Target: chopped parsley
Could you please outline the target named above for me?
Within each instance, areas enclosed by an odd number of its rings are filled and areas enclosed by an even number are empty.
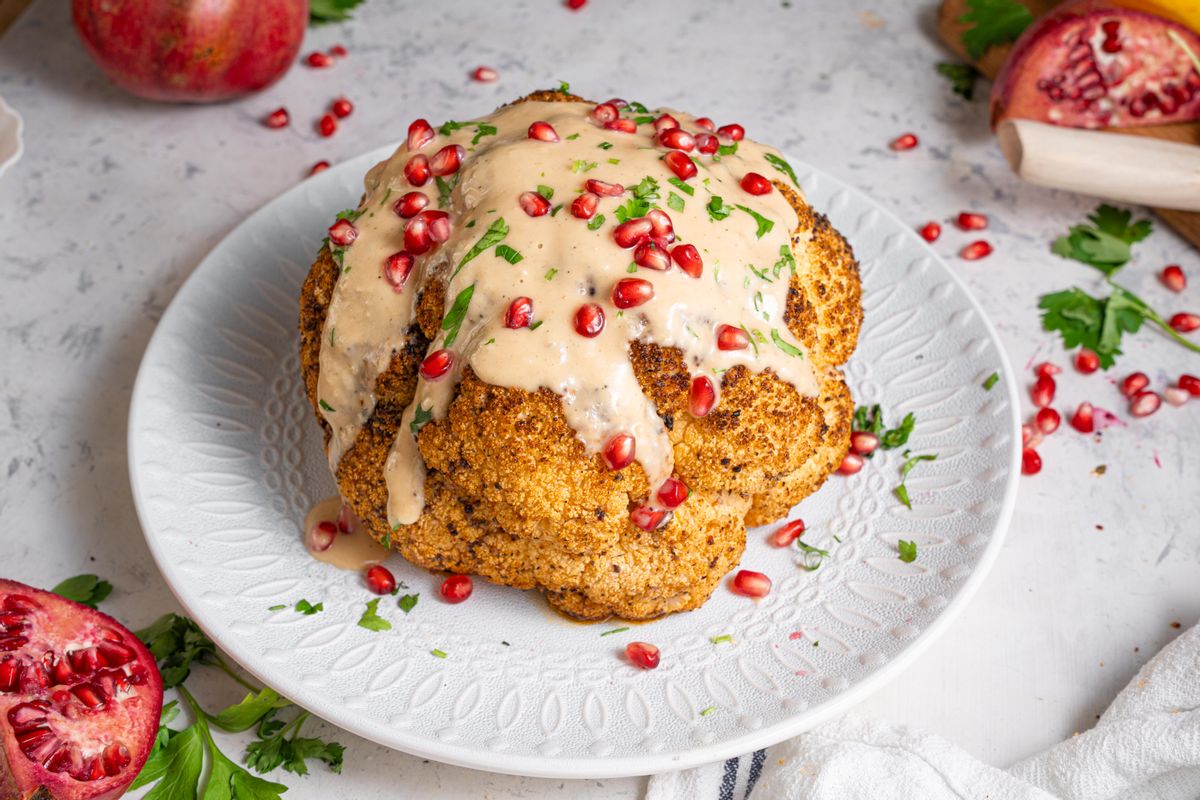
[[[709,216],[715,221],[721,221],[727,218],[731,214],[733,209],[731,206],[724,204],[723,199],[718,195],[713,195],[706,207]]]
[[[966,0],[967,13],[959,17],[958,21],[969,26],[962,35],[963,44],[972,59],[980,59],[989,47],[1015,41],[1033,20],[1033,16],[1029,9],[1014,0]]]
[[[601,633],[600,636],[606,636],[618,633],[629,631],[631,628],[627,626],[625,627],[621,627],[608,630]]]
[[[572,141],[576,140],[581,137],[579,133],[575,133],[566,137],[567,140]]]
[[[438,208],[448,208],[452,203],[451,195],[458,181],[460,173],[456,173],[447,180],[439,176],[435,178],[439,193]]]
[[[380,598],[375,598],[367,603],[364,611],[357,623],[359,627],[378,632],[390,630],[392,627],[390,623],[378,615],[377,610]]]
[[[756,238],[761,239],[764,235],[772,230],[774,226],[774,222],[755,211],[741,204],[737,204],[736,208],[743,211],[751,216],[757,222]]]
[[[398,599],[398,606],[403,613],[408,614],[417,605],[419,598],[419,593],[414,594],[405,594]]]
[[[482,123],[476,128],[476,132],[471,142],[472,145],[477,145],[483,136],[496,135],[498,131],[496,127],[489,124]]]
[[[496,127],[488,123],[476,122],[462,122],[450,120],[446,122],[439,128],[439,132],[445,136],[450,136],[453,132],[466,127],[475,126],[475,135],[471,141],[471,145],[477,145],[484,136],[496,135],[498,131]]]
[[[575,160],[572,165],[572,172],[577,173],[590,171],[598,166],[598,162],[582,160]]]
[[[495,252],[496,256],[502,258],[512,265],[518,263],[523,259],[523,255],[515,249],[505,244],[497,245]]]
[[[413,421],[410,422],[410,430],[415,437],[419,430],[432,420],[432,411],[427,409],[419,405],[415,408]]]
[[[700,716],[703,717],[707,716],[712,713],[716,710],[716,706],[710,706],[698,712]]]
[[[623,223],[629,220],[645,216],[651,208],[652,202],[660,198],[658,181],[647,175],[635,186],[630,189],[631,196],[623,205],[618,207],[614,212],[619,222]]]
[[[435,648],[430,651],[430,654],[437,658],[442,659],[447,658],[447,653],[440,649]]]
[[[632,274],[637,273],[638,269],[636,262],[631,262],[629,266],[626,269],[627,273]]]
[[[668,207],[676,211],[681,212],[685,210],[685,202],[682,197],[681,197],[674,192],[669,192],[667,203]]]
[[[327,412],[336,413],[334,408],[323,399],[319,399],[318,404],[320,408]]]
[[[603,141],[597,145],[600,149],[607,150],[611,149],[614,146],[611,142]]]
[[[671,177],[667,181],[681,191],[690,196],[694,196],[695,190],[693,187],[677,177]]]
[[[990,391],[997,383],[1000,377],[998,372],[993,371],[983,383],[982,385],[985,390]]]
[[[563,203],[561,203],[554,206],[551,211],[550,214],[551,217],[555,217],[563,207]]]
[[[613,165],[618,165],[621,163],[619,158],[610,158],[606,160],[608,161],[607,162]]]
[[[296,603],[294,610],[298,613],[308,616],[310,616],[323,611],[323,602],[312,604],[304,598]]]
[[[285,604],[281,604],[277,605],[269,606],[268,611],[272,611],[272,612],[281,610],[287,607]]]
[[[734,141],[731,145],[720,145],[717,152],[717,155],[722,156],[727,156],[736,154],[738,149],[738,142]]]
[[[905,482],[908,475],[915,467],[919,462],[936,460],[936,454],[926,454],[914,456],[910,456],[910,452],[906,450],[903,455],[905,460],[900,469],[900,483],[894,490],[895,495],[910,511],[912,507]]]
[[[804,562],[801,566],[806,571],[812,572],[820,568],[825,558],[829,557],[830,553],[826,550],[813,547],[805,543],[801,540],[797,538],[796,542],[797,546],[805,555]]]
[[[554,279],[554,278],[558,272],[558,268],[550,268],[544,275],[545,280],[549,281]]]
[[[788,162],[782,158],[773,154],[768,153],[763,156],[775,169],[787,175],[798,188],[801,186],[794,170]]]
[[[980,74],[973,66],[966,64],[961,64],[946,62],[936,63],[936,72],[947,79],[953,92],[968,101],[973,100],[975,83]]]
[[[566,94],[570,94],[570,84],[565,81],[561,81],[557,90],[559,93]]]
[[[915,416],[910,411],[902,420],[900,426],[887,430],[879,403],[871,406],[861,406],[856,408],[853,419],[853,430],[873,433],[880,438],[880,444],[883,449],[894,449],[907,443],[915,424]],[[870,458],[875,454],[871,453],[865,457]]]
[[[356,221],[364,213],[364,209],[345,209],[336,213],[336,220],[344,220],[352,222]]]
[[[915,561],[917,557],[917,547],[915,541],[908,541],[900,539],[897,545],[900,560],[905,563],[911,563]]]
[[[456,339],[465,318],[466,312],[474,292],[475,284],[472,284],[459,292],[451,308],[446,314],[441,323],[441,329],[446,332],[444,343],[445,348],[451,346]]]
[[[790,269],[792,275],[796,275],[796,263],[789,244],[784,244],[780,246],[780,258],[774,263],[773,273],[776,278],[780,277],[782,270],[786,268]]]
[[[747,264],[747,268],[759,278],[765,282],[772,283],[773,279],[768,274],[765,270],[761,270],[757,268],[752,264]],[[747,287],[748,285],[748,278],[747,280]]]
[[[530,324],[529,330],[535,330],[544,324],[544,320],[537,320]]]
[[[587,224],[588,230],[594,231],[600,228],[604,223],[606,219],[604,214],[598,214],[591,219]]]
[[[539,184],[537,187],[537,193],[547,200],[552,199],[554,195],[554,189],[548,185]]]
[[[804,352],[784,340],[776,328],[772,328],[771,333],[771,338],[777,347],[786,354],[793,357],[804,358]]]
[[[636,101],[630,101],[628,104],[628,108],[632,111],[637,113],[644,114],[648,113],[647,107],[641,103]]]
[[[725,634],[717,636],[710,637],[710,641],[713,645],[724,643],[733,643],[733,637],[729,634]]]
[[[487,249],[500,243],[509,233],[509,228],[502,217],[494,221],[476,244],[463,256],[452,275],[451,279],[469,262],[478,256]]]

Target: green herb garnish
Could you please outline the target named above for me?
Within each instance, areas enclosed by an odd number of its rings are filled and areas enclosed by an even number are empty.
[[[763,156],[774,168],[787,175],[798,188],[801,186],[794,170],[788,162],[782,158],[773,154],[768,153]]]
[[[957,20],[970,26],[962,35],[963,44],[972,59],[980,59],[989,47],[1015,41],[1034,19],[1029,9],[1014,0],[967,0],[966,5],[969,11]]]
[[[398,606],[403,613],[408,614],[417,604],[419,600],[419,593],[414,594],[405,594],[398,599]]]
[[[927,454],[914,456],[910,456],[909,451],[903,453],[905,460],[900,469],[900,483],[894,490],[895,495],[910,511],[912,507],[905,482],[908,475],[915,467],[919,462],[936,460],[937,456],[934,454]]]
[[[309,4],[309,25],[320,25],[335,22],[342,22],[350,19],[350,11],[366,0],[312,0]]]
[[[625,627],[621,627],[608,630],[601,633],[600,636],[606,636],[627,631],[631,628],[627,626]]]
[[[550,186],[539,184],[537,187],[537,193],[539,194],[548,201],[554,197],[554,189]]]
[[[545,280],[549,281],[554,279],[558,272],[558,268],[550,268],[544,275]]]
[[[1092,225],[1072,225],[1067,236],[1056,239],[1051,248],[1052,252],[1064,258],[1075,260],[1093,267],[1110,276],[1131,259],[1131,245],[1146,238],[1154,230],[1149,218],[1132,223],[1132,213],[1103,203],[1088,217]]]
[[[715,221],[721,221],[727,218],[731,214],[733,209],[731,206],[725,205],[720,195],[713,195],[706,207],[709,216]]]
[[[600,228],[604,224],[606,217],[602,214],[598,214],[591,219],[587,224],[587,226],[590,231],[594,231]]]
[[[946,62],[941,62],[936,65],[937,73],[947,78],[953,92],[968,101],[973,99],[975,82],[980,74],[972,65]]]
[[[304,615],[314,615],[323,611],[323,602],[319,602],[314,605],[305,599],[302,599],[295,604],[295,611]]]
[[[419,405],[415,408],[413,420],[410,423],[410,430],[415,437],[422,428],[432,420],[432,411],[427,409]]]
[[[793,276],[796,274],[796,263],[789,244],[784,244],[780,246],[780,258],[775,262],[773,270],[775,278],[779,278],[783,269],[788,268]]]
[[[437,658],[442,659],[447,658],[447,653],[440,649],[435,648],[430,651],[430,654]]]
[[[985,390],[990,391],[997,383],[1000,377],[998,372],[995,371],[989,375],[982,385]]]
[[[81,574],[62,581],[51,590],[53,593],[94,609],[111,594],[113,587],[111,583],[92,574]]]
[[[456,173],[447,180],[439,176],[435,178],[439,193],[438,208],[448,208],[452,202],[451,194],[457,184],[460,173]]]
[[[772,230],[774,226],[774,222],[755,211],[741,204],[737,204],[736,208],[743,211],[752,217],[757,222],[756,238],[761,239],[764,235]]]
[[[917,547],[915,541],[908,541],[900,539],[897,545],[900,560],[905,563],[911,563],[915,561],[917,556]]]
[[[828,551],[810,546],[798,538],[796,541],[797,547],[805,554],[804,563],[800,566],[804,569],[809,572],[818,570],[822,564],[824,559],[830,556]],[[814,557],[816,559],[814,564],[813,562]]]
[[[357,624],[360,627],[377,632],[390,630],[392,627],[391,623],[378,615],[377,610],[380,601],[379,597],[367,602],[366,607]]]
[[[728,634],[724,634],[718,636],[710,637],[710,642],[715,645],[722,643],[733,643],[733,639],[732,635]]]
[[[502,258],[511,264],[515,264],[523,260],[523,256],[520,252],[505,244],[497,245],[495,252],[496,256]]]
[[[676,211],[681,212],[685,210],[685,202],[682,197],[681,197],[674,192],[670,192],[668,196],[667,203],[668,207]]]
[[[451,279],[469,262],[491,247],[500,243],[509,233],[509,228],[502,217],[494,221],[483,235],[462,258],[453,273]]]
[[[707,716],[712,713],[716,710],[716,706],[710,706],[698,712],[700,716],[703,717]]]
[[[446,332],[443,343],[445,347],[450,347],[458,336],[474,291],[475,284],[472,284],[459,292],[453,304],[441,322],[441,329]]]
[[[600,149],[607,150],[611,149],[614,145],[610,142],[604,141],[597,145]]]
[[[690,196],[694,196],[695,190],[692,186],[677,177],[668,178],[668,182],[673,185],[681,191]]]
[[[318,399],[318,404],[320,408],[327,412],[336,413],[334,408],[332,406],[322,399]]]
[[[800,358],[804,358],[804,353],[793,345],[785,341],[780,334],[778,329],[772,328],[771,333],[771,338],[777,347],[787,355]]]

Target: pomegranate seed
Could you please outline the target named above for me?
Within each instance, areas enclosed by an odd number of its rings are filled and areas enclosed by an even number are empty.
[[[668,511],[643,505],[631,512],[630,517],[631,522],[642,530],[651,531],[655,530],[665,525],[669,518]]]
[[[1099,368],[1100,364],[1099,358],[1097,354],[1088,348],[1081,348],[1077,353],[1074,360],[1074,364],[1077,371],[1084,374],[1090,374],[1094,372]]]
[[[429,251],[435,244],[432,238],[428,224],[423,212],[407,222],[404,231],[405,250],[414,255],[420,255]]]
[[[636,439],[630,434],[622,433],[614,436],[608,441],[602,451],[602,457],[608,468],[613,471],[618,471],[632,464],[635,458],[636,446]]]
[[[357,529],[359,521],[356,515],[348,503],[343,502],[339,510],[336,524],[340,533],[345,534],[350,533]]]
[[[347,117],[353,112],[354,106],[346,97],[341,97],[333,101],[330,107],[330,111],[338,118],[343,118]]]
[[[528,138],[545,142],[559,142],[560,140],[555,129],[548,123],[544,121],[536,121],[528,127]]]
[[[341,219],[334,223],[328,230],[328,234],[331,242],[336,245],[344,247],[348,246],[354,242],[358,236],[359,231],[349,220]]]
[[[322,160],[315,163],[309,170],[308,175],[311,176],[330,168],[330,161]]]
[[[1047,435],[1054,433],[1059,428],[1061,421],[1060,414],[1052,408],[1048,407],[1040,408],[1035,417],[1035,423],[1042,434]]]
[[[316,68],[325,68],[333,65],[333,58],[331,55],[317,51],[312,51],[305,58],[305,62],[309,67]]]
[[[612,292],[612,301],[618,308],[625,309],[642,305],[654,297],[654,288],[651,282],[643,279],[635,278],[625,278],[617,281]]]
[[[1094,429],[1094,409],[1091,403],[1085,402],[1080,404],[1070,421],[1071,426],[1078,431],[1082,433],[1091,433]]]
[[[1163,390],[1163,397],[1167,402],[1176,407],[1184,405],[1192,397],[1188,390],[1178,386],[1171,386]]]
[[[634,263],[642,267],[662,271],[669,269],[671,263],[671,259],[667,252],[656,243],[652,241],[638,245],[634,252]]]
[[[628,107],[628,102],[620,98],[615,98],[615,97],[605,101],[609,104],[613,106],[619,110]]]
[[[940,224],[931,221],[925,225],[920,230],[920,235],[928,242],[932,243],[938,240],[941,234],[941,228]]]
[[[1146,417],[1156,412],[1161,405],[1161,398],[1155,391],[1139,391],[1133,395],[1130,405],[1130,414],[1135,417]]]
[[[658,137],[658,141],[661,146],[686,152],[692,151],[696,145],[696,140],[693,135],[679,128],[672,128],[661,131]]]
[[[959,228],[963,230],[982,230],[988,228],[988,218],[982,214],[970,212],[961,212],[956,219],[956,223]]]
[[[691,382],[689,390],[689,411],[693,417],[701,418],[707,415],[715,404],[716,397],[713,382],[706,376],[696,376]]]
[[[1127,376],[1121,383],[1119,387],[1121,392],[1127,397],[1131,398],[1136,394],[1144,389],[1149,385],[1150,381],[1147,375],[1142,372],[1136,372]]]
[[[611,103],[604,103],[596,105],[589,114],[591,119],[602,126],[617,119],[619,115],[617,107]]]
[[[985,257],[991,254],[993,250],[992,246],[985,240],[978,240],[963,247],[959,254],[962,259],[969,260],[977,260]]]
[[[770,181],[760,174],[754,172],[750,172],[742,177],[740,184],[742,189],[752,195],[764,195],[770,192],[773,187]]]
[[[586,4],[588,0],[565,0],[566,7],[574,11],[582,9]]]
[[[643,217],[630,220],[617,226],[613,230],[613,238],[617,245],[625,249],[629,249],[648,240],[653,227],[649,219]]]
[[[426,208],[430,202],[430,198],[422,192],[414,191],[410,191],[401,196],[393,205],[393,209],[396,214],[401,217],[407,219],[411,218]]]
[[[1042,434],[1032,424],[1025,424],[1021,426],[1022,438],[1022,447],[1035,447],[1042,442]]]
[[[906,133],[899,136],[890,142],[889,147],[895,151],[904,151],[913,149],[917,147],[919,143],[918,137],[914,134],[910,133]]]
[[[685,181],[697,174],[697,168],[695,164],[687,154],[679,150],[671,150],[662,159],[676,176]]]
[[[1178,293],[1186,289],[1187,281],[1186,276],[1182,269],[1179,265],[1168,265],[1162,271],[1160,278],[1164,285],[1170,290]]]
[[[663,239],[668,244],[674,241],[675,237],[673,229],[673,223],[669,215],[660,209],[654,208],[647,212],[646,217],[651,223],[651,236],[656,239]]]
[[[337,535],[337,529],[334,523],[327,521],[317,523],[307,531],[305,545],[310,552],[323,552],[331,547]]]
[[[585,192],[577,197],[571,204],[571,212],[573,216],[582,219],[590,219],[595,213],[597,209],[599,198],[597,195]]]
[[[416,154],[406,164],[404,168],[405,177],[411,185],[417,187],[422,186],[429,180],[430,174],[429,160],[422,154]]]
[[[504,315],[504,325],[511,329],[520,329],[529,325],[532,317],[532,299],[526,296],[520,296],[513,300],[508,307]]]
[[[695,143],[697,151],[703,154],[711,154],[716,153],[719,148],[719,141],[716,136],[706,133],[704,134],[697,134],[695,137]]]
[[[627,657],[633,665],[642,669],[655,669],[660,663],[660,651],[656,646],[643,642],[631,642],[626,647],[625,651]]]
[[[620,184],[611,183],[595,179],[589,179],[586,183],[586,187],[588,191],[596,195],[606,197],[617,197],[625,193],[625,188]]]
[[[348,50],[342,45],[338,44],[331,47],[328,52],[331,56],[338,57],[344,57],[348,55]]]
[[[1200,315],[1192,313],[1181,312],[1172,316],[1169,321],[1170,326],[1176,331],[1182,333],[1189,333],[1200,328]]]
[[[1036,380],[1031,389],[1031,399],[1034,405],[1039,408],[1049,406],[1053,401],[1056,389],[1056,384],[1052,377],[1042,376]]]
[[[618,118],[605,123],[603,127],[608,130],[631,134],[636,132],[637,126],[633,119],[626,118]]]
[[[427,381],[434,381],[443,377],[450,371],[455,359],[453,351],[444,348],[435,351],[427,356],[422,362],[419,368],[420,377]]]
[[[1027,475],[1033,475],[1039,473],[1042,468],[1042,461],[1037,451],[1031,448],[1025,448],[1022,453],[1022,474]]]
[[[694,278],[700,278],[703,270],[703,264],[702,259],[696,247],[690,244],[682,244],[674,247],[671,251],[671,257],[683,272]]]
[[[424,210],[417,217],[423,220],[428,227],[430,239],[436,243],[442,243],[449,239],[451,231],[451,223],[447,212],[438,210]]]
[[[529,191],[525,191],[519,197],[519,204],[526,214],[532,217],[539,217],[548,213],[551,207],[549,201],[539,193]]]
[[[767,596],[770,592],[772,585],[770,578],[763,573],[747,570],[739,570],[732,579],[730,588],[734,593],[751,598],[761,598]]]
[[[605,318],[603,310],[599,305],[592,303],[581,305],[575,315],[574,323],[576,332],[587,338],[594,338],[602,332],[605,324]]]
[[[775,547],[781,548],[788,547],[805,532],[806,528],[804,521],[800,518],[789,522],[783,525],[774,531],[769,538],[769,542]]]
[[[427,120],[420,118],[410,124],[408,131],[407,142],[408,151],[415,151],[420,149],[435,137],[435,132]]]
[[[716,128],[715,124],[711,118],[705,117],[700,117],[695,120],[695,125],[704,130],[711,132],[715,132]]]
[[[330,137],[336,132],[338,125],[336,118],[331,114],[328,113],[321,116],[316,126],[317,132],[323,137]]]
[[[1200,378],[1187,374],[1182,374],[1177,382],[1178,386],[1186,390],[1193,396],[1200,396]]]
[[[447,145],[438,151],[429,161],[430,170],[433,175],[441,177],[455,173],[460,167],[465,155],[465,149],[460,145]]]
[[[745,134],[744,128],[740,125],[735,123],[722,126],[717,129],[716,133],[720,136],[736,141],[740,141],[744,138]]]
[[[375,565],[368,568],[365,572],[365,579],[367,587],[371,592],[381,595],[389,594],[395,590],[396,586],[396,580],[393,574],[385,567],[381,565]]]
[[[396,292],[402,291],[415,263],[414,257],[407,252],[401,251],[390,256],[384,261],[383,274]]]
[[[285,127],[290,123],[290,115],[285,107],[280,107],[269,114],[264,118],[263,123],[267,128],[277,129]]]
[[[450,603],[455,604],[461,603],[470,597],[473,591],[473,581],[468,575],[451,575],[440,585],[439,592],[443,599]]]
[[[865,462],[862,456],[853,452],[848,452],[837,470],[838,474],[849,476],[858,473],[863,467]]]
[[[654,120],[653,124],[656,132],[660,134],[664,131],[681,128],[678,122],[671,114],[664,113]]]
[[[1034,371],[1035,376],[1040,377],[1052,377],[1061,373],[1061,368],[1050,362],[1042,362],[1035,366]]]
[[[879,437],[871,432],[863,431],[856,431],[851,433],[850,443],[850,447],[853,452],[859,455],[864,456],[874,452],[878,447],[880,443]]]
[[[747,348],[750,343],[750,338],[746,331],[741,328],[726,324],[722,324],[717,327],[717,343],[718,349],[725,351],[740,350]]]
[[[496,70],[485,66],[481,66],[476,68],[472,74],[473,81],[488,83],[487,82],[495,82],[498,78],[498,74]]]
[[[658,500],[665,508],[673,509],[685,502],[690,493],[688,487],[681,481],[676,478],[672,477],[664,481],[658,490],[657,495]]]

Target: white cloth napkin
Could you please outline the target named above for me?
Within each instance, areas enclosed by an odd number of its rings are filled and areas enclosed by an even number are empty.
[[[703,799],[707,800],[885,800],[1200,800],[1200,628],[1198,624],[1176,638],[1141,669],[1093,728],[1007,770],[988,766],[939,736],[851,714],[764,751],[691,770],[652,776],[645,800]]]

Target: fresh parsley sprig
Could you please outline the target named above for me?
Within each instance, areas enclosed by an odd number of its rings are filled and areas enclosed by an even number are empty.
[[[972,65],[947,62],[940,62],[935,65],[936,72],[947,79],[953,92],[968,101],[973,100],[975,83],[980,74]]]
[[[906,445],[915,425],[915,415],[911,412],[905,415],[898,427],[888,429],[885,424],[880,404],[875,404],[871,406],[861,406],[856,408],[853,418],[853,430],[869,432],[879,437],[881,447],[886,450],[899,448]],[[866,458],[873,458],[874,452],[866,454]]]
[[[1029,9],[1014,0],[966,0],[967,13],[960,17],[959,21],[970,26],[962,35],[963,44],[971,58],[980,59],[990,47],[1015,41],[1034,19]]]
[[[92,574],[83,574],[66,579],[50,590],[56,594],[95,609],[98,603],[107,598],[113,589],[112,584]]]

